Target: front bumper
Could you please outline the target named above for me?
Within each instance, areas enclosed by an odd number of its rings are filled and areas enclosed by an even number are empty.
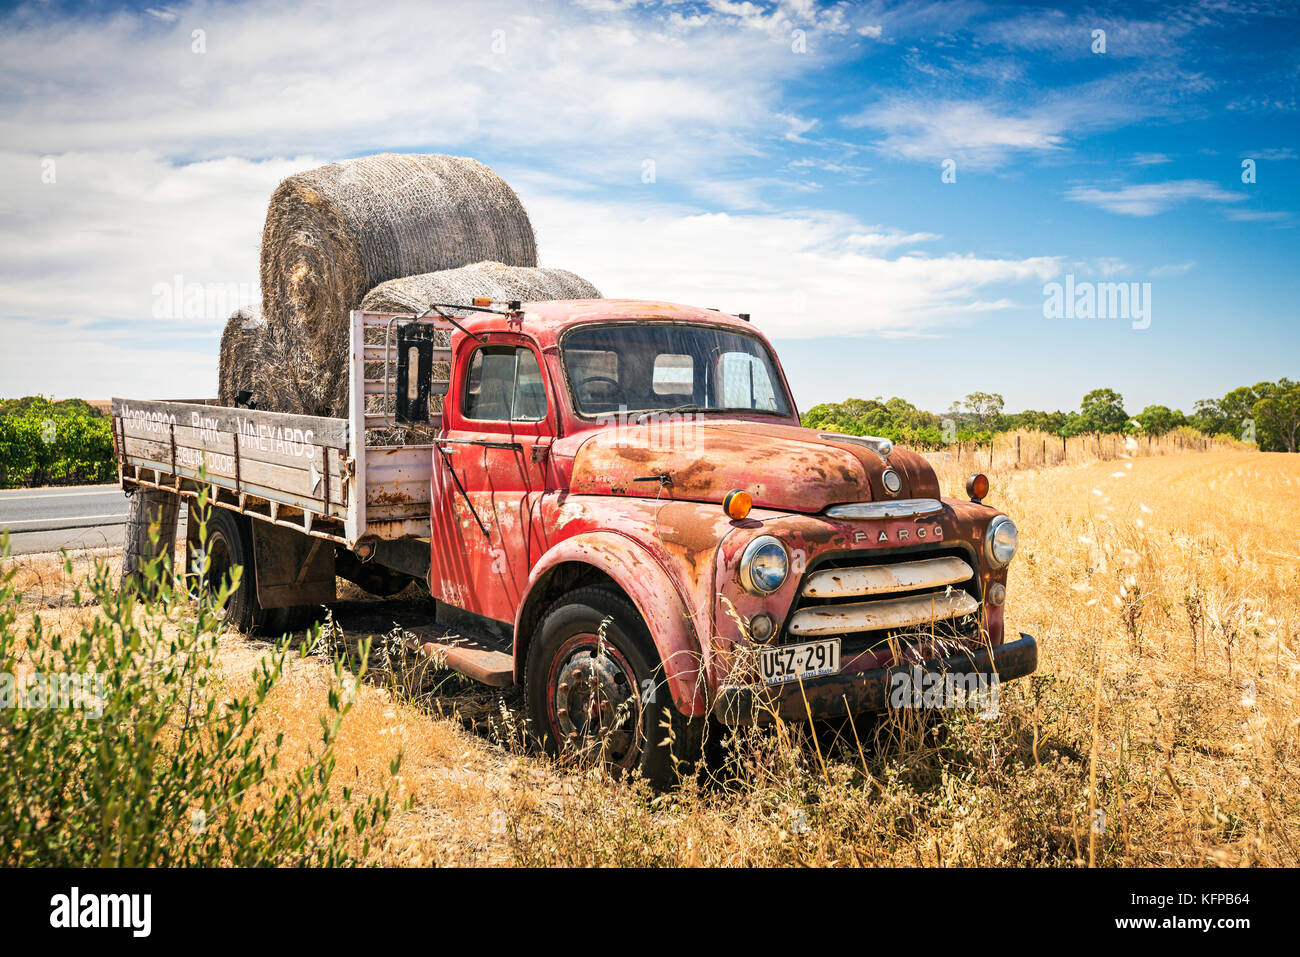
[[[1000,683],[1030,674],[1037,669],[1038,657],[1037,641],[1023,632],[1017,640],[1003,643],[993,649],[980,648],[919,664],[902,664],[860,672],[834,675],[771,687],[724,685],[719,691],[714,707],[715,717],[729,725],[747,724],[777,715],[786,720],[839,717],[887,710],[896,674],[907,673],[910,681],[918,668],[923,675],[977,676]]]

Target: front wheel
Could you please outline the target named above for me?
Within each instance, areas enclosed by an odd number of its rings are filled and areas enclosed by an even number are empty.
[[[587,587],[569,593],[550,607],[532,638],[524,671],[529,716],[549,753],[604,762],[614,773],[640,772],[655,788],[667,788],[692,769],[700,754],[705,719],[689,719],[674,708],[654,643],[635,606],[622,594],[605,588]]]

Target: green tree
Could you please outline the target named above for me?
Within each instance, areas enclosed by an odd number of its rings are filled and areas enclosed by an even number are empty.
[[[1219,399],[1202,399],[1195,403],[1193,413],[1188,422],[1192,427],[1208,435],[1226,434],[1234,429],[1220,405]]]
[[[1145,434],[1159,437],[1180,426],[1187,424],[1185,415],[1179,410],[1172,410],[1162,405],[1149,405],[1135,417]]]
[[[1300,431],[1300,384],[1284,378],[1275,383],[1258,383],[1254,390],[1260,396],[1252,407],[1252,415],[1256,425],[1259,448],[1263,451],[1285,451],[1293,453],[1297,451],[1297,438]]]
[[[1266,390],[1270,387],[1271,383],[1261,383],[1253,387],[1240,387],[1229,392],[1219,401],[1218,406],[1224,420],[1224,432],[1240,435],[1246,420],[1252,418],[1254,405],[1263,395],[1261,389]]]
[[[1003,396],[995,393],[975,392],[966,396],[964,402],[965,409],[970,415],[979,428],[983,430],[1001,415],[1005,404]]]
[[[894,441],[923,448],[936,448],[944,442],[937,417],[896,396],[886,401],[878,397],[874,399],[848,399],[842,402],[820,404],[807,411],[800,421],[806,427],[853,435],[876,435],[889,438]]]
[[[1117,433],[1124,431],[1130,418],[1124,409],[1122,396],[1113,389],[1099,388],[1091,391],[1084,396],[1080,406],[1081,432]]]
[[[1008,417],[1007,427],[1011,429],[1018,429],[1035,430],[1059,435],[1066,424],[1067,418],[1066,414],[1060,411],[1050,412],[1031,410],[1025,411]]]

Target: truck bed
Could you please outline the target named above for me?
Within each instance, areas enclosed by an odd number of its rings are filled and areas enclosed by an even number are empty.
[[[351,313],[350,417],[328,418],[220,406],[215,400],[158,401],[114,398],[112,404],[114,441],[121,485],[168,489],[190,499],[206,484],[213,504],[352,547],[363,541],[429,539],[433,438],[442,425],[439,412],[421,429],[398,428],[391,422],[392,380],[396,370],[395,343],[386,345],[398,322],[412,321],[410,315],[358,312]],[[450,332],[450,324],[436,317],[419,321]],[[445,396],[447,379],[434,379],[433,393]]]

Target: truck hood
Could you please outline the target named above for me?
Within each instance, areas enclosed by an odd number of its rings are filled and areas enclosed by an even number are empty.
[[[748,490],[756,507],[815,514],[836,503],[940,496],[937,480],[930,464],[917,454],[896,448],[885,460],[867,444],[815,430],[788,425],[707,419],[688,422],[655,423],[604,430],[572,437],[582,441],[574,453],[569,488],[574,493],[630,496],[717,503],[732,489]],[[892,495],[885,490],[880,476],[891,467],[903,481],[901,490]],[[555,451],[562,455],[569,440],[558,442]]]

